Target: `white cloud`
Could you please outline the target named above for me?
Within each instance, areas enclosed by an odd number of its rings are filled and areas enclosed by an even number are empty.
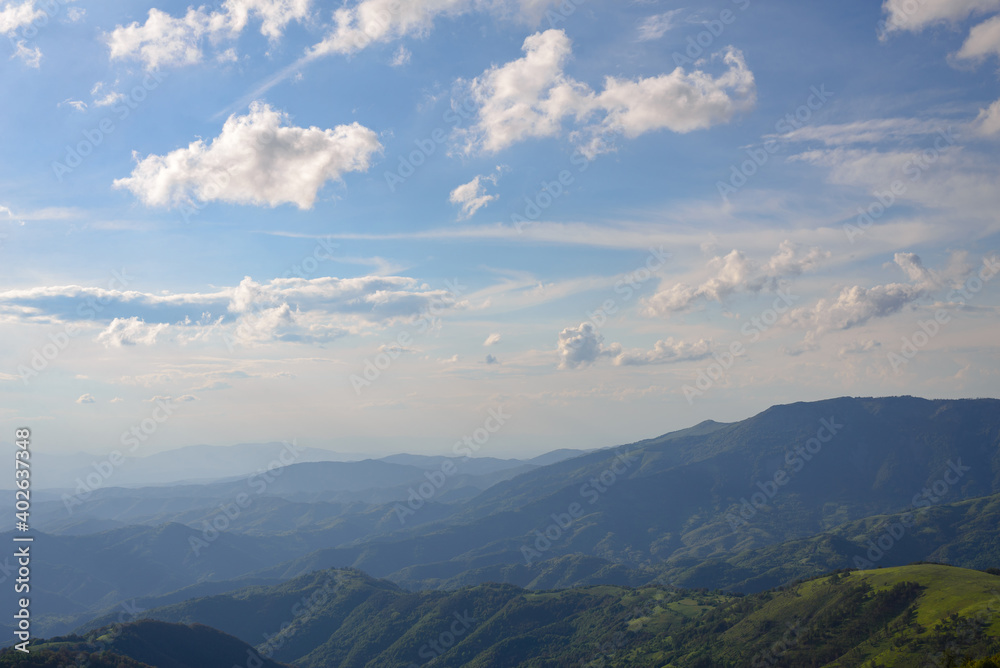
[[[200,62],[203,58],[202,43],[206,39],[215,45],[237,38],[246,27],[251,17],[261,20],[261,33],[274,41],[279,39],[288,23],[307,20],[311,7],[311,0],[226,0],[220,12],[207,13],[204,8],[189,7],[184,17],[175,17],[155,8],[150,9],[145,24],[134,22],[127,26],[117,26],[105,39],[110,48],[110,59],[137,59],[142,61],[148,69],[189,65]]]
[[[152,206],[174,206],[198,200],[274,206],[290,203],[309,210],[326,182],[340,179],[343,173],[368,170],[374,155],[382,149],[375,133],[357,123],[324,130],[316,127],[304,128],[287,125],[287,115],[271,109],[267,104],[253,103],[247,115],[229,117],[219,135],[208,144],[201,139],[163,156],[151,155],[139,161],[131,176],[116,180],[113,186],[130,190],[145,203]]]
[[[503,169],[498,167],[497,172],[489,176],[477,175],[473,180],[454,189],[450,195],[450,202],[461,206],[461,211],[460,219],[464,220],[473,216],[477,211],[498,199],[498,195],[487,195],[485,181],[491,182],[496,185]]]
[[[488,336],[483,345],[487,347],[498,345],[502,340],[502,335],[498,333],[493,333]]]
[[[470,96],[479,107],[476,125],[464,133],[467,151],[496,152],[525,139],[559,136],[565,119],[575,119],[579,126],[573,136],[587,141],[584,152],[590,155],[610,150],[600,135],[619,133],[633,139],[649,131],[668,129],[682,134],[730,121],[737,113],[752,108],[756,100],[755,81],[740,52],[731,48],[713,58],[722,61],[728,69],[717,78],[700,70],[688,72],[679,67],[669,74],[637,80],[606,77],[604,90],[600,93],[566,75],[563,68],[572,55],[572,44],[564,31],[555,29],[529,36],[523,44],[524,57],[501,66],[495,66],[467,84]]]
[[[394,53],[390,64],[394,67],[399,67],[408,64],[411,59],[411,52],[406,47],[401,45]]]
[[[1000,0],[884,0],[883,11],[886,15],[885,32],[906,31],[918,32],[929,26],[939,23],[955,23],[975,14],[986,13],[1000,9]]]
[[[417,317],[435,305],[441,310],[458,306],[456,299],[448,290],[431,290],[413,278],[397,276],[364,276],[355,278],[278,278],[260,284],[247,276],[238,286],[219,288],[211,292],[181,293],[147,293],[75,286],[52,286],[0,291],[0,312],[8,311],[22,314],[22,321],[59,322],[99,320],[107,324],[116,318],[128,319],[134,316],[147,323],[190,324],[205,320],[214,321],[222,315],[230,322],[235,317],[289,304],[294,310],[346,316],[372,322]],[[95,303],[103,305],[99,313],[89,305]]]
[[[987,136],[993,136],[1000,135],[1000,100],[996,100],[986,109],[982,110],[976,120],[975,125],[976,130],[979,134]]]
[[[149,345],[155,344],[158,335],[168,328],[167,324],[148,325],[141,319],[137,317],[129,318],[115,318],[104,331],[99,334],[96,340],[109,348],[114,347],[133,346],[138,344]]]
[[[44,16],[44,11],[34,8],[34,0],[25,0],[18,4],[8,3],[0,11],[0,33],[8,36],[12,36],[20,29],[28,26],[35,20]]]
[[[67,17],[69,21],[74,23],[78,22],[84,18],[87,10],[75,7],[71,7],[67,9]]]
[[[334,28],[323,40],[310,49],[310,55],[317,56],[333,53],[350,54],[360,51],[374,43],[385,43],[407,36],[423,37],[430,33],[436,18],[443,16],[454,17],[473,11],[489,11],[501,15],[512,15],[516,18],[530,22],[537,21],[548,7],[556,5],[563,0],[362,0],[351,6],[344,6],[334,11]]]
[[[820,299],[814,306],[797,308],[790,311],[786,319],[789,324],[809,330],[802,345],[792,350],[792,354],[816,348],[818,339],[829,332],[848,330],[865,325],[872,320],[891,316],[942,288],[958,287],[972,269],[967,260],[967,252],[956,252],[951,255],[947,266],[941,271],[927,270],[918,254],[900,252],[894,255],[893,264],[905,273],[911,283],[894,283],[870,287],[854,286],[842,288],[835,299]]]
[[[95,107],[110,106],[120,101],[126,100],[124,94],[113,90],[107,90],[107,85],[103,82],[99,82],[91,88],[91,95],[93,99],[93,103]]]
[[[88,104],[80,100],[74,100],[69,98],[58,104],[60,106],[67,105],[73,107],[77,111],[82,112],[88,110]]]
[[[591,323],[584,323],[577,327],[564,329],[559,335],[557,351],[560,358],[559,369],[564,370],[583,368],[589,366],[602,358],[611,358],[616,366],[640,366],[669,364],[703,359],[711,355],[714,346],[710,341],[703,339],[693,344],[671,338],[656,342],[653,349],[648,351],[640,350],[623,351],[621,344],[615,343],[605,346],[603,337]]]
[[[190,403],[199,401],[198,397],[188,394],[177,397],[158,395],[146,400],[149,403]]]
[[[291,23],[306,20],[309,16],[311,8],[312,0],[226,0],[223,9],[234,31],[239,32],[245,28],[251,16],[261,20],[261,34],[273,40],[280,38],[283,34],[285,27]]]
[[[75,402],[82,405],[85,404],[92,404],[96,403],[96,399],[92,394],[87,393],[79,397]]]
[[[22,40],[17,42],[16,49],[11,58],[18,58],[26,65],[33,68],[39,68],[42,54],[38,47],[28,47],[25,41]]]
[[[909,118],[885,118],[852,122],[843,124],[807,125],[782,135],[768,135],[767,137],[793,142],[804,142],[819,141],[828,146],[844,146],[854,144],[876,144],[889,141],[898,142],[918,137],[938,134],[950,126],[948,122],[934,119],[924,120]]]
[[[640,24],[638,28],[638,41],[647,41],[656,40],[660,38],[668,31],[674,27],[673,17],[684,10],[677,9],[650,16],[644,19]]]
[[[612,344],[609,348],[603,345],[604,337],[600,335],[591,323],[584,323],[575,328],[565,328],[558,336],[557,352],[560,358],[559,369],[563,370],[583,368],[592,364],[602,357],[615,357],[622,353],[620,344]]]
[[[747,292],[751,293],[776,289],[781,279],[797,276],[816,267],[831,255],[815,247],[805,250],[796,244],[786,241],[780,245],[778,251],[763,264],[755,262],[738,250],[734,250],[724,257],[715,257],[707,264],[712,276],[698,285],[677,283],[659,291],[645,302],[647,315],[664,316],[689,309],[700,301],[712,301],[721,302],[734,293]]]
[[[127,26],[118,26],[106,37],[111,59],[141,59],[149,70],[193,64],[202,60],[201,39],[210,29],[210,17],[201,9],[189,8],[184,17],[176,18],[156,8],[150,8],[146,23],[140,25],[137,21]]]
[[[621,366],[635,366],[667,364],[704,359],[712,355],[712,343],[704,339],[692,344],[670,338],[665,340],[657,341],[653,349],[649,351],[635,351],[623,352],[615,358],[615,364]]]
[[[1000,55],[1000,15],[994,17],[972,28],[968,37],[960,50],[956,55],[962,59],[981,59],[991,55]]]

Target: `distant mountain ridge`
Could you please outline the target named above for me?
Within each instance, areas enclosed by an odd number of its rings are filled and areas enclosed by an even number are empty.
[[[353,567],[412,589],[450,588],[499,581],[539,588],[603,584],[640,585],[659,577],[690,586],[757,591],[806,576],[850,566],[868,539],[877,540],[888,517],[914,513],[913,533],[897,541],[877,565],[887,566],[932,558],[967,566],[991,565],[999,546],[986,523],[999,516],[994,496],[1000,494],[1000,400],[927,400],[910,397],[850,398],[777,406],[746,420],[729,424],[707,422],[653,439],[583,454],[521,472],[475,493],[475,476],[442,489],[401,524],[396,501],[357,503],[284,499],[316,492],[335,480],[315,465],[301,466],[255,501],[213,537],[203,532],[201,518],[220,518],[218,495],[197,499],[197,490],[227,489],[220,501],[228,504],[237,487],[193,486],[148,489],[140,499],[131,490],[105,490],[92,501],[96,510],[150,523],[84,535],[39,535],[36,541],[52,557],[39,565],[40,599],[53,617],[40,616],[39,627],[66,630],[66,624],[133,598],[163,597],[193,585],[238,588],[245,577],[266,584],[333,567]],[[200,554],[192,553],[191,540],[209,542]],[[434,470],[411,468],[418,480]],[[382,462],[380,470],[406,466]]]
[[[124,464],[114,467],[112,475],[100,474],[100,488],[152,486],[217,482],[243,477],[277,464],[283,465],[323,462],[345,462],[377,461],[429,469],[437,467],[446,457],[404,454],[376,457],[359,453],[345,453],[281,442],[266,443],[246,443],[229,446],[194,445],[148,455],[132,455],[126,447],[116,444],[103,454],[71,453],[57,455],[41,452],[36,455],[40,471],[37,489],[76,489],[81,481],[85,481],[106,466],[112,452],[117,450],[125,460]],[[478,475],[526,466],[539,466],[582,454],[583,450],[562,449],[528,459],[472,458],[464,461],[466,473]]]

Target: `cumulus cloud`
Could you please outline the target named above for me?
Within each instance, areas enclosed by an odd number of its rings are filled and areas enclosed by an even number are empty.
[[[957,54],[957,58],[978,60],[991,55],[1000,55],[1000,16],[996,16],[972,28],[968,37]]]
[[[884,0],[883,11],[886,16],[885,23],[885,33],[900,31],[918,32],[932,25],[942,23],[956,23],[973,15],[1000,10],[1000,0]]]
[[[488,336],[483,345],[487,347],[498,345],[502,339],[502,335],[498,333],[493,333]]]
[[[30,25],[34,21],[44,16],[44,12],[40,9],[35,9],[35,0],[25,0],[20,3],[7,3],[0,11],[0,34],[11,37],[19,30]]]
[[[203,59],[202,42],[208,41],[214,44],[236,39],[253,17],[261,21],[260,33],[274,40],[280,39],[286,26],[293,21],[303,21],[309,17],[312,0],[226,0],[220,11],[207,12],[204,8],[189,7],[184,17],[176,17],[156,8],[150,9],[145,23],[134,22],[127,26],[118,26],[104,37],[110,49],[110,59],[140,59],[148,69],[196,64]]]
[[[679,67],[669,74],[635,80],[606,77],[603,91],[598,92],[568,76],[563,69],[572,55],[572,43],[564,31],[553,29],[527,37],[523,46],[525,57],[500,66],[494,66],[470,82],[463,82],[478,109],[475,125],[463,133],[466,151],[496,152],[526,139],[559,136],[567,118],[578,122],[572,137],[580,140],[583,152],[591,156],[611,150],[603,136],[619,133],[631,139],[648,132],[667,129],[681,134],[728,122],[738,113],[752,108],[756,100],[755,81],[740,51],[730,48],[712,58],[721,61],[727,69],[718,78],[700,70],[688,72]]]
[[[496,185],[502,169],[498,167],[497,172],[489,176],[477,175],[473,180],[454,189],[450,194],[450,203],[460,205],[461,209],[460,219],[464,220],[472,217],[478,211],[493,201],[497,200],[499,196],[486,194],[486,181]]]
[[[564,370],[588,367],[602,357],[614,357],[621,354],[621,347],[618,343],[607,347],[603,345],[604,338],[591,323],[584,323],[576,327],[566,328],[559,333],[558,339],[557,350],[560,360],[558,369]]]
[[[695,343],[689,343],[671,338],[657,341],[652,350],[635,350],[625,351],[619,343],[604,345],[604,338],[591,323],[584,323],[579,326],[564,329],[559,335],[557,350],[560,360],[558,369],[565,370],[584,368],[593,364],[602,358],[611,358],[615,366],[637,366],[658,365],[700,360],[710,356],[713,351],[713,345],[711,341],[703,339]]]
[[[712,342],[703,339],[695,343],[689,343],[669,338],[665,340],[657,341],[653,349],[649,351],[635,351],[623,352],[615,358],[615,364],[621,366],[635,366],[667,364],[705,359],[712,354]]]
[[[254,102],[246,116],[232,116],[226,121],[220,134],[209,143],[199,140],[165,155],[151,155],[139,160],[131,176],[114,181],[114,187],[128,189],[149,206],[172,206],[198,201],[222,201],[232,203],[276,206],[289,202],[303,209],[312,208],[320,190],[327,181],[339,180],[344,173],[368,170],[373,156],[383,148],[373,131],[357,123],[324,130],[316,127],[305,128],[288,125],[287,115],[271,109],[268,105]]]
[[[835,298],[819,300],[814,306],[793,309],[787,316],[788,323],[809,330],[802,345],[791,350],[792,354],[816,348],[818,339],[826,333],[853,329],[864,325],[874,319],[889,317],[942,289],[959,286],[972,269],[967,260],[967,253],[959,252],[952,254],[944,270],[936,271],[926,268],[918,254],[900,252],[895,254],[892,263],[910,279],[910,283],[894,283],[869,287],[857,286],[843,287]]]
[[[526,21],[537,21],[547,8],[559,4],[560,0],[362,0],[351,6],[342,7],[334,11],[334,27],[322,41],[311,48],[310,55],[315,56],[333,53],[342,54],[352,54],[362,50],[374,43],[385,43],[408,36],[422,37],[428,35],[438,17],[454,17],[473,11],[491,11],[496,14],[513,16]]]
[[[683,10],[675,9],[663,13],[650,16],[641,21],[638,30],[638,41],[650,41],[659,39],[668,31],[674,27],[674,17]]]
[[[662,316],[687,310],[702,301],[722,302],[731,295],[744,292],[757,293],[763,290],[776,290],[781,279],[797,276],[816,267],[831,255],[817,248],[804,249],[789,241],[784,241],[774,255],[762,264],[749,259],[742,251],[734,250],[727,255],[714,258],[707,264],[712,276],[698,285],[678,283],[662,289],[644,302],[647,315]]]
[[[115,318],[106,329],[98,335],[97,341],[109,348],[113,347],[134,346],[138,344],[149,345],[155,344],[158,336],[169,326],[164,323],[149,325],[137,317],[126,318]]]
[[[93,404],[97,401],[95,397],[88,393],[79,397],[76,401],[77,404]]]

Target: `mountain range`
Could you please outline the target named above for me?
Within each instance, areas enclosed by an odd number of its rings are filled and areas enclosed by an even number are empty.
[[[702,611],[722,609],[730,622],[750,596],[783,597],[791,587],[852,568],[850,591],[829,606],[874,606],[895,629],[909,628],[901,615],[935,584],[932,576],[893,581],[884,592],[869,578],[919,562],[937,562],[974,579],[1000,562],[1000,400],[845,398],[777,406],[737,423],[706,422],[652,439],[588,452],[566,448],[530,461],[399,455],[378,460],[300,462],[204,482],[144,487],[103,487],[84,495],[58,490],[34,503],[37,551],[35,628],[39,635],[79,634],[72,643],[93,643],[91,636],[127,609],[142,610],[163,623],[208,625],[254,646],[284,622],[259,611],[275,612],[330,574],[348,574],[350,597],[325,613],[321,632],[296,617],[300,630],[272,658],[301,667],[325,665],[389,665],[381,661],[421,662],[405,629],[422,629],[430,609],[460,612],[443,601],[478,601],[477,614],[496,616],[507,605],[528,607],[563,630],[581,653],[586,633],[569,628],[602,628],[616,614],[577,620],[581,610],[597,607],[595,592],[622,600],[648,590],[661,597],[680,590]],[[489,656],[516,656],[516,647],[547,646],[537,638],[518,640],[516,614],[509,629],[452,655],[473,662],[435,665],[489,665]],[[696,661],[686,644],[653,650],[649,650],[655,665],[738,665],[723,646]],[[347,622],[347,612],[370,598],[374,603]],[[696,625],[683,632],[705,640],[706,627]],[[383,616],[398,601],[399,619]],[[396,647],[392,656],[376,653],[375,647]],[[361,648],[354,659],[343,653],[348,646]],[[848,639],[871,638],[855,628]],[[851,644],[841,638],[829,655]],[[531,592],[549,592],[558,605]],[[367,641],[370,626],[384,633]],[[988,657],[984,644],[975,659]]]

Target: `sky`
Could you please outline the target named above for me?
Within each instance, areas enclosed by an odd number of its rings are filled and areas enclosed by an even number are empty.
[[[0,0],[0,139],[0,425],[33,429],[36,450],[108,454],[138,435],[142,455],[189,445],[287,441],[346,452],[446,454],[465,438],[475,438],[481,456],[520,457],[565,447],[590,448],[633,442],[707,420],[736,421],[778,404],[845,396],[998,397],[998,237],[1000,202],[1000,0],[900,0],[805,3],[788,0],[717,0],[695,4],[663,0],[233,0],[197,6],[172,1]]]

